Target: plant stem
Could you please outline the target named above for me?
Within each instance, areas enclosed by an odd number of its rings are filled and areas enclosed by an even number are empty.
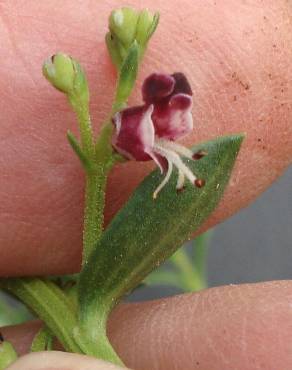
[[[48,327],[60,341],[66,350],[70,352],[82,353],[79,345],[73,338],[73,332],[78,326],[77,317],[76,313],[72,311],[69,301],[63,292],[53,283],[49,281],[36,278],[16,278],[12,279],[0,279],[0,287],[16,296],[20,299],[31,309],[37,314],[39,318],[45,322]]]
[[[103,226],[104,215],[103,214],[105,198],[105,192],[106,180],[105,169],[101,166],[96,166],[96,170],[86,174],[85,202],[84,217],[83,245],[83,265],[87,262],[90,254],[101,235]]]
[[[200,235],[193,241],[193,245],[194,259],[193,258],[194,267],[198,273],[207,288],[208,283],[207,282],[207,260],[209,247],[210,243],[210,239],[212,238],[213,232],[214,231],[210,230]]]
[[[79,126],[81,141],[82,148],[84,152],[84,153],[89,159],[94,160],[94,147],[93,134],[90,115],[89,112],[89,108],[87,104],[86,106],[83,104],[77,98],[72,105],[77,115]]]
[[[4,370],[8,368],[9,364],[10,365],[17,360],[17,354],[14,348],[10,342],[4,341],[2,342],[0,342],[0,370]]]
[[[37,352],[49,350],[52,350],[52,346],[53,336],[50,330],[45,326],[43,326],[38,332],[35,336],[31,345],[30,351],[33,352]]]
[[[77,97],[73,96],[70,100],[72,106],[76,114],[78,119],[81,142],[82,154],[88,163],[88,167],[85,167],[86,175],[85,198],[84,218],[83,239],[83,253],[82,264],[87,263],[90,254],[101,235],[103,226],[104,215],[105,191],[106,181],[108,173],[111,167],[112,159],[112,150],[110,144],[110,135],[101,135],[109,130],[111,136],[111,130],[103,128],[99,139],[98,137],[97,147],[100,149],[97,151],[95,146],[88,104],[86,104]],[[103,127],[111,126],[109,123]],[[76,148],[79,143],[75,143]]]
[[[171,259],[172,262],[178,269],[180,273],[181,287],[186,291],[199,291],[207,287],[204,281],[201,277],[198,272],[193,266],[188,256],[187,255],[185,250],[182,248],[175,253]]]

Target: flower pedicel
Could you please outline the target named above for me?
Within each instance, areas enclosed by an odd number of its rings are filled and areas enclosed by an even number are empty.
[[[121,154],[128,159],[139,161],[143,161],[154,160],[160,169],[162,173],[166,172],[166,176],[153,193],[153,198],[155,199],[164,186],[168,183],[174,167],[178,168],[178,178],[176,187],[178,191],[182,190],[184,186],[185,178],[198,187],[204,186],[204,180],[198,179],[182,160],[181,156],[193,160],[197,158],[191,150],[175,142],[192,131],[193,127],[193,120],[191,112],[192,106],[192,91],[186,77],[181,73],[176,73],[172,75],[153,73],[143,82],[142,91],[144,105],[128,108],[119,112],[113,117],[113,122],[116,130],[112,141],[114,148]]]

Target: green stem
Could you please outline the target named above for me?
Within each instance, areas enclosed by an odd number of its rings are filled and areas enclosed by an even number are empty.
[[[1,340],[0,345],[0,370],[4,370],[8,368],[9,364],[10,365],[17,360],[18,357],[16,352],[14,348],[10,342],[4,341],[2,342]]]
[[[105,191],[106,179],[105,170],[103,166],[99,166],[96,170],[86,174],[85,204],[84,217],[83,247],[83,265],[87,262],[90,254],[97,242],[101,235],[103,226],[103,222],[104,218],[103,214],[105,198]]]
[[[83,339],[84,347],[82,345],[81,347],[86,355],[92,356],[97,358],[117,365],[124,366],[123,362],[121,360],[117,354],[114,350],[107,337],[106,333],[100,333],[98,337],[99,338],[93,339],[95,338],[90,338],[86,343]],[[97,321],[97,317],[96,316],[95,321]]]
[[[81,144],[85,155],[90,159],[94,161],[94,147],[93,134],[90,115],[89,112],[89,108],[86,104],[86,106],[81,102],[77,99],[72,101],[72,105],[75,112],[76,112],[79,124],[80,135],[81,139]]]
[[[36,278],[16,278],[12,279],[0,279],[0,287],[16,296],[35,312],[40,319],[45,322],[47,326],[60,341],[66,350],[70,352],[82,353],[79,344],[73,339],[72,334],[78,325],[77,316],[72,310],[69,301],[63,292],[53,283],[49,281]]]
[[[121,361],[111,346],[106,336],[104,321],[103,316],[99,317],[95,312],[95,325],[100,329],[98,337],[92,337],[90,332],[86,331],[80,329],[75,309],[72,309],[72,303],[60,289],[55,284],[50,281],[34,278],[15,278],[13,279],[1,279],[0,284],[1,288],[11,293],[20,299],[37,314],[38,317],[44,322],[51,333],[59,339],[66,351],[76,353],[82,353],[106,360],[121,365]],[[41,331],[37,337],[33,347],[39,349],[47,337],[47,333]]]
[[[43,326],[38,332],[35,336],[31,345],[31,352],[37,352],[49,350],[52,350],[52,346],[53,336],[51,332],[47,327],[48,326]]]
[[[206,288],[205,281],[201,277],[197,270],[195,269],[185,251],[182,247],[175,253],[171,259],[172,262],[180,272],[181,283],[182,287],[185,291],[198,291]]]
[[[202,281],[204,281],[206,288],[208,284],[207,280],[207,261],[208,253],[210,242],[210,240],[213,234],[213,233],[212,229],[200,235],[195,239],[193,243],[194,259],[193,258],[194,267],[200,276]]]
[[[112,127],[111,122],[107,122],[102,128],[95,147],[94,150],[94,156],[95,164],[91,171],[87,171],[86,176],[85,202],[84,221],[83,246],[83,265],[87,262],[91,252],[102,234],[104,218],[105,196],[105,191],[107,180],[107,176],[115,161],[110,141],[112,133]]]

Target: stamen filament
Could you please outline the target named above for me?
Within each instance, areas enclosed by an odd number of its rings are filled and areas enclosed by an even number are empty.
[[[171,176],[173,169],[173,163],[169,160],[167,158],[168,162],[168,168],[167,173],[163,180],[160,184],[156,189],[153,194],[153,199],[156,199],[158,194],[168,182]]]
[[[154,152],[150,151],[145,150],[145,151],[154,161],[159,168],[162,175],[164,171],[164,170],[160,162],[156,156]]]
[[[153,150],[167,159],[167,160],[172,162],[177,168],[179,170],[187,177],[192,184],[194,184],[196,177],[191,171],[183,162],[177,153],[162,147],[155,142],[155,143]]]
[[[183,172],[179,169],[178,176],[178,178],[176,188],[177,190],[181,190],[183,188],[185,180],[185,176]]]
[[[187,158],[192,159],[193,159],[193,152],[189,149],[182,145],[172,141],[163,139],[156,139],[155,142],[161,147],[175,152]]]

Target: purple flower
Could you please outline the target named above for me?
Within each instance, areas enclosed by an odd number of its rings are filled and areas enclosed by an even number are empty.
[[[166,176],[155,191],[152,197],[156,198],[161,189],[166,185],[170,178],[174,167],[178,168],[178,174],[177,189],[182,190],[186,178],[192,183],[200,187],[203,186],[202,180],[198,180],[189,168],[182,161],[181,156],[191,159],[195,159],[192,151],[174,141],[184,136],[192,131],[193,127],[193,121],[191,112],[192,106],[192,92],[189,84],[185,76],[181,73],[176,73],[172,75],[160,74],[152,74],[143,82],[142,91],[144,105],[128,108],[116,114],[113,118],[113,122],[116,128],[112,143],[115,149],[126,158],[139,161],[143,161],[154,160],[159,167],[162,173],[166,171]]]

